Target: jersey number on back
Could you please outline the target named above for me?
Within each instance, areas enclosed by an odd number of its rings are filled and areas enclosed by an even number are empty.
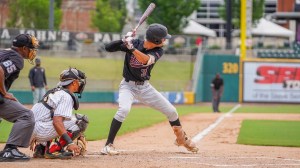
[[[8,61],[3,62],[3,64],[5,67],[7,72],[10,73],[11,73],[17,70],[16,66],[13,64],[11,60],[6,60]]]

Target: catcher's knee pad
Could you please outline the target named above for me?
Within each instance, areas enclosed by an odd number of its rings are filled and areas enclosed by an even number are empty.
[[[62,137],[58,137],[60,138],[55,139],[55,142],[54,140],[52,144],[50,140],[49,143],[47,145],[49,148],[48,153],[53,153],[58,151],[62,151],[63,149],[67,144],[66,140]],[[68,131],[67,132],[68,136],[71,138],[73,137],[72,133]]]
[[[85,115],[75,113],[75,116],[77,120],[76,123],[80,130],[80,132],[84,132],[86,129],[88,125],[89,121],[87,116]]]

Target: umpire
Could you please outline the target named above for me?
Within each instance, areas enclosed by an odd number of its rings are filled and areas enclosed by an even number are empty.
[[[212,95],[212,105],[214,113],[220,113],[219,106],[220,102],[223,92],[223,90],[224,82],[219,73],[217,73],[215,77],[212,81],[211,83]]]
[[[38,40],[34,36],[27,34],[20,34],[13,40],[11,48],[0,50],[0,99],[1,97],[0,106],[0,117],[10,122],[14,123],[8,139],[3,151],[0,152],[0,162],[27,161],[31,159],[16,148],[21,147],[28,147],[31,136],[35,125],[34,118],[32,111],[28,109],[19,102],[12,94],[8,92],[12,84],[18,77],[20,72],[24,66],[24,59],[33,60],[36,56],[37,49],[39,45]]]

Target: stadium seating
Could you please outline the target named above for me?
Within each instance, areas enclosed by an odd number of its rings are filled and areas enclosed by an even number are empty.
[[[261,49],[257,50],[257,54],[256,54],[258,58],[272,58],[289,59],[300,59],[300,43],[298,42],[294,42],[296,43],[293,43],[291,48],[283,49]]]

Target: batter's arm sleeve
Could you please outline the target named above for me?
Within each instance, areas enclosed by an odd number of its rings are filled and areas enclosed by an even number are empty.
[[[105,50],[109,52],[122,51],[126,51],[124,52],[128,51],[128,50],[124,44],[122,40],[116,40],[118,41],[114,41],[105,45]]]
[[[162,56],[163,54],[163,50],[160,48],[157,49],[152,51],[147,55],[150,55],[154,57],[155,58],[154,62],[158,61]]]

